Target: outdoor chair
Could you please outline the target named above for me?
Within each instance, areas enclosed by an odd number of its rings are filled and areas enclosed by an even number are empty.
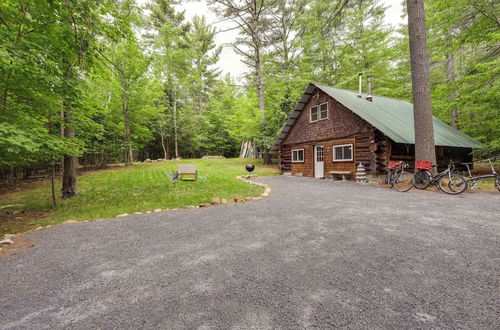
[[[194,181],[198,179],[198,173],[194,164],[181,164],[177,166],[177,172],[180,180],[183,181]]]

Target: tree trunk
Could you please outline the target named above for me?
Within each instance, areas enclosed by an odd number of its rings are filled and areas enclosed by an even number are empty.
[[[179,158],[178,144],[177,127],[177,103],[176,88],[174,85],[174,100],[173,107],[174,131],[174,144],[175,154],[175,158]]]
[[[60,136],[63,137],[64,137],[64,122],[65,118],[64,111],[64,104],[61,104],[62,110],[61,108],[60,115]],[[61,157],[60,164],[60,176],[63,176],[64,170],[64,157]]]
[[[266,125],[265,107],[264,96],[262,77],[261,62],[260,54],[260,50],[261,49],[257,48],[256,53],[256,61],[255,63],[257,88],[258,94],[258,100],[259,108],[261,112],[261,124],[264,129]]]
[[[449,87],[455,80],[455,60],[454,55],[451,51],[450,53],[446,55],[446,74],[448,86],[450,91],[448,95],[448,99],[452,105],[450,113],[450,118],[452,127],[458,129],[458,110],[454,102],[456,98],[456,94],[454,89]]]
[[[77,157],[71,156],[64,156],[63,182],[62,183],[62,198],[65,199],[70,198],[76,195],[77,191],[76,168],[77,161]],[[73,111],[70,107],[66,105],[65,108],[66,110],[64,114],[65,121],[64,130],[64,135],[66,138],[73,139],[75,138],[75,130],[73,116]]]
[[[122,94],[122,107],[124,119],[124,124],[125,146],[125,162],[124,160],[125,166],[129,166],[132,165],[132,161],[133,153],[132,155],[131,137],[131,133],[129,113],[129,108],[128,95],[126,91]]]
[[[412,75],[412,85],[414,116],[415,144],[415,161],[420,160],[426,160],[436,163],[432,108],[430,90],[429,66],[426,39],[426,34],[424,4],[424,0],[407,0],[410,52]]]
[[[56,202],[55,187],[55,171],[56,171],[55,167],[55,163],[52,163],[51,170],[51,190],[52,196],[53,206],[56,206]]]
[[[164,159],[167,160],[168,158],[168,153],[167,148],[165,142],[164,135],[163,131],[162,133],[160,128],[160,131],[161,143],[164,155]]]

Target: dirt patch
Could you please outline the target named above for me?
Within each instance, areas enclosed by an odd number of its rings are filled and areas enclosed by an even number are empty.
[[[22,205],[1,209],[0,210],[0,236],[6,233],[15,233],[27,231],[35,228],[39,225],[36,221],[46,215],[46,212],[31,212],[25,211],[21,209]]]
[[[24,238],[24,234],[20,234],[13,238],[14,244],[3,244],[3,246],[1,246],[0,257],[5,257],[11,255],[15,255],[20,253],[34,246],[37,242],[36,240],[28,239]]]

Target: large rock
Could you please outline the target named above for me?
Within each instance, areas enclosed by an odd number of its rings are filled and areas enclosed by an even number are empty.
[[[221,199],[219,198],[212,198],[211,200],[211,204],[219,204],[221,203]]]

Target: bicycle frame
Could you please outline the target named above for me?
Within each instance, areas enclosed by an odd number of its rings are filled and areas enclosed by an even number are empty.
[[[491,179],[489,178],[496,179],[500,179],[500,175],[496,172],[494,167],[491,161],[493,159],[491,158],[488,159],[480,162],[488,161],[491,169],[491,174],[484,175],[478,176],[473,176],[470,168],[470,164],[465,163],[464,165],[468,168],[467,169],[469,177],[465,179],[467,183],[471,183],[471,189],[477,188],[479,184],[477,181],[485,179]],[[495,159],[494,157],[493,160]]]

